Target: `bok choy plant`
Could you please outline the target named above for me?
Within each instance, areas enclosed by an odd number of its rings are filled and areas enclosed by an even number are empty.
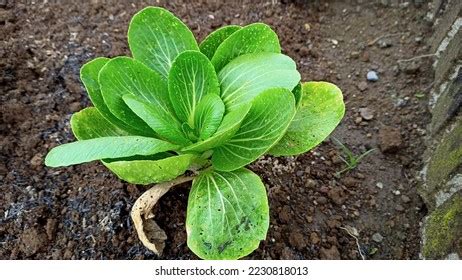
[[[132,208],[132,217],[142,243],[158,254],[162,252],[166,235],[152,220],[151,210],[156,201],[172,186],[192,180],[188,201],[186,222],[187,244],[196,255],[204,259],[237,259],[252,253],[266,237],[269,225],[269,208],[265,186],[257,175],[244,167],[263,155],[290,156],[307,152],[326,138],[339,123],[345,113],[342,92],[335,85],[325,82],[312,82],[300,83],[300,75],[293,60],[282,53],[277,35],[268,25],[261,23],[250,24],[244,27],[232,25],[220,28],[210,34],[199,44],[187,26],[170,12],[160,7],[147,7],[132,17],[128,32],[128,43],[133,57],[96,58],[81,67],[81,79],[94,106],[75,113],[70,120],[72,130],[78,141],[61,145],[52,149],[44,160],[48,167],[61,167],[98,160],[121,179],[130,183],[143,185],[157,184],[140,197]]]

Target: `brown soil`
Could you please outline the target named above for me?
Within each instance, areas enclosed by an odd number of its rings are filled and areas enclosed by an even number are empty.
[[[341,150],[334,141],[328,140],[313,151],[294,158],[264,157],[250,167],[262,177],[268,189],[271,212],[271,224],[267,238],[248,259],[324,259],[329,258],[360,259],[357,243],[343,228],[357,229],[360,249],[368,259],[417,259],[419,250],[419,225],[426,210],[416,191],[415,177],[420,166],[425,128],[429,115],[426,110],[426,92],[431,81],[431,60],[417,60],[412,67],[398,68],[397,60],[427,53],[426,40],[430,31],[424,20],[426,7],[384,7],[370,3],[354,5],[334,2],[328,4],[302,3],[273,4],[247,0],[225,4],[184,2],[178,1],[159,1],[183,19],[200,39],[213,29],[225,24],[245,24],[262,21],[272,25],[279,34],[284,51],[296,61],[304,80],[325,80],[335,82],[344,92],[347,110],[346,117],[333,135],[358,154],[372,148],[377,148],[352,171],[335,176],[344,166],[339,157]],[[99,163],[95,163],[52,170],[43,166],[43,157],[51,147],[75,140],[69,128],[69,119],[72,113],[91,105],[78,77],[80,65],[94,57],[128,54],[125,34],[132,14],[148,4],[137,1],[133,4],[97,0],[74,4],[69,1],[50,1],[46,4],[24,4],[29,1],[10,1],[0,8],[0,105],[0,259],[157,259],[138,240],[129,217],[130,207],[144,189],[120,181]],[[186,246],[184,225],[188,188],[177,188],[168,193],[156,208],[157,222],[167,232],[168,240],[162,259],[187,259],[196,258]],[[374,83],[365,81],[367,70],[376,70],[380,79]],[[388,34],[394,34],[370,45],[371,40]]]

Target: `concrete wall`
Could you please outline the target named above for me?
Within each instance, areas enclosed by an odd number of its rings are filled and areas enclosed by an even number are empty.
[[[427,17],[433,24],[434,32],[430,40],[431,50],[435,55],[434,67],[435,77],[429,104],[432,115],[432,120],[428,128],[427,150],[425,156],[425,165],[421,173],[422,183],[418,191],[426,202],[429,211],[422,228],[422,257],[426,259],[458,259],[462,257],[462,114],[461,110],[462,98],[462,0],[435,0],[430,3]]]

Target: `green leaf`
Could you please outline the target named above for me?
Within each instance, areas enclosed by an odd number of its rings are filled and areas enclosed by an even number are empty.
[[[173,143],[181,145],[188,145],[192,142],[182,133],[181,125],[170,110],[162,110],[161,107],[154,104],[148,103],[140,98],[129,94],[123,96],[124,103],[137,115],[142,119],[161,137]]]
[[[97,108],[93,107],[88,107],[72,115],[70,122],[73,133],[78,140],[84,140],[102,137],[111,136],[128,136],[129,133],[119,128],[105,119]]]
[[[103,117],[116,126],[124,130],[136,135],[153,136],[152,131],[142,131],[128,125],[122,121],[112,114],[107,106],[104,101],[103,97],[101,93],[100,86],[98,80],[98,75],[100,71],[110,60],[109,58],[100,57],[90,61],[83,65],[80,71],[80,77],[84,85],[93,104],[99,111]]]
[[[300,107],[297,112],[284,137],[268,152],[273,155],[294,155],[306,152],[321,143],[336,127],[340,122],[343,117],[345,110],[342,93],[340,89],[333,84],[326,82],[307,82],[302,85],[302,98],[300,102]]]
[[[253,104],[249,112],[245,118],[236,134],[228,141],[224,144],[215,148],[212,157],[212,163],[215,169],[225,171],[231,171],[242,167],[252,162],[265,153],[283,136],[295,114],[295,101],[293,95],[289,90],[282,88],[273,88],[263,92],[254,99]]]
[[[198,139],[198,137],[194,129],[187,123],[183,123],[181,126],[181,128],[183,132],[183,134],[189,138],[192,142],[196,142]]]
[[[144,131],[153,131],[150,127],[126,105],[122,97],[127,94],[138,97],[145,102],[154,105],[158,111],[173,118],[171,105],[169,100],[167,82],[158,74],[140,62],[127,57],[117,57],[108,62],[101,70],[99,74],[99,81],[103,97],[106,104],[114,115],[126,123]]]
[[[201,52],[206,55],[209,59],[213,59],[212,58],[220,44],[232,34],[242,28],[241,26],[233,25],[228,25],[217,29],[208,35],[201,43],[199,47]]]
[[[201,140],[207,139],[216,132],[221,123],[225,111],[225,107],[223,102],[219,96],[215,94],[209,94],[204,96],[198,105],[194,119],[195,127]]]
[[[164,77],[167,78],[174,59],[182,52],[188,50],[199,50],[198,46],[193,34],[185,24],[168,10],[158,7],[147,7],[134,15],[130,23],[128,31],[128,41],[130,49],[134,58],[142,62],[159,73]]]
[[[173,156],[158,160],[133,160],[127,161],[123,160],[117,161],[111,161],[103,160],[103,164],[121,179],[130,183],[137,184],[141,184],[145,185],[150,184],[168,181],[173,179],[184,173],[196,159],[197,155],[187,154],[182,154],[184,155]]]
[[[242,106],[233,111],[228,113],[224,116],[222,121],[219,127],[215,133],[209,138],[202,141],[198,142],[181,150],[187,152],[203,152],[214,148],[224,143],[232,137],[238,130],[242,122],[249,111],[251,107],[251,103]]]
[[[103,164],[120,178],[130,183],[143,184],[147,184],[156,183],[172,179],[184,173],[191,164],[196,158],[191,155],[186,154],[179,156],[166,152],[162,152],[146,156],[139,155],[113,159],[106,159],[102,160]],[[82,140],[110,136],[122,136],[127,135],[127,132],[121,130],[105,120],[96,108],[91,107],[74,114],[71,119],[71,124],[73,132],[77,139]],[[166,172],[159,172],[161,170]]]
[[[290,91],[300,82],[300,75],[296,69],[296,65],[294,61],[286,55],[274,53],[255,53],[242,55],[232,61],[223,68],[218,75],[221,86],[221,96],[228,112],[243,103],[247,103],[264,90],[277,87],[285,88]]]
[[[168,85],[168,89],[171,102],[178,118],[181,122],[185,122],[189,124],[191,128],[194,128],[194,116],[198,105],[203,96],[207,94],[214,94],[218,95],[220,91],[218,80],[213,66],[205,55],[197,51],[187,51],[180,54],[174,61],[169,74]]]
[[[186,226],[188,247],[198,256],[203,259],[237,259],[245,256],[257,249],[261,240],[265,240],[269,224],[269,209],[265,186],[257,175],[246,169],[240,169],[232,172],[206,171],[194,179],[188,200]]]
[[[219,45],[211,61],[218,73],[226,64],[227,64],[235,58],[241,55],[249,53],[265,52],[280,53],[281,49],[277,35],[268,25],[261,23],[253,23],[233,33]]]
[[[50,167],[67,166],[101,159],[127,157],[137,155],[150,155],[171,150],[177,149],[177,146],[167,142],[153,138],[138,136],[110,136],[108,137],[104,137],[78,141],[76,142],[64,144],[54,148],[48,153],[45,160],[45,164]]]
[[[298,83],[296,87],[292,90],[292,92],[294,95],[296,107],[298,109],[300,106],[300,102],[302,98],[302,87],[301,83]]]

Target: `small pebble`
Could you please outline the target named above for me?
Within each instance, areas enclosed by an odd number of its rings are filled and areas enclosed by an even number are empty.
[[[311,188],[312,188],[316,187],[317,184],[315,180],[311,179],[307,179],[305,183],[306,187]]]
[[[379,78],[376,72],[374,71],[370,71],[368,72],[366,77],[368,81],[375,82],[379,80]]]
[[[378,44],[380,48],[385,49],[383,48],[388,48],[392,46],[392,43],[388,40],[382,39],[384,40],[380,40],[376,43]]]
[[[411,200],[408,196],[404,195],[403,196],[402,194],[401,199],[404,203],[409,203]]]
[[[360,108],[359,110],[360,116],[363,118],[361,119],[368,120],[372,120],[374,116],[372,110],[368,108]]]
[[[411,2],[403,2],[399,4],[399,7],[405,9],[409,7],[410,3]]]
[[[338,40],[333,39],[329,39],[330,42],[334,45],[338,45]]]
[[[381,182],[377,182],[376,185],[377,188],[382,189],[383,189],[383,183]]]
[[[352,51],[350,54],[350,58],[356,59],[360,57],[360,52],[356,51]]]
[[[407,101],[402,98],[397,98],[395,102],[394,101],[394,106],[400,108],[401,108],[407,105],[408,103]]]
[[[380,233],[375,233],[374,235],[373,233],[372,240],[378,243],[382,242],[384,238],[383,237]]]

